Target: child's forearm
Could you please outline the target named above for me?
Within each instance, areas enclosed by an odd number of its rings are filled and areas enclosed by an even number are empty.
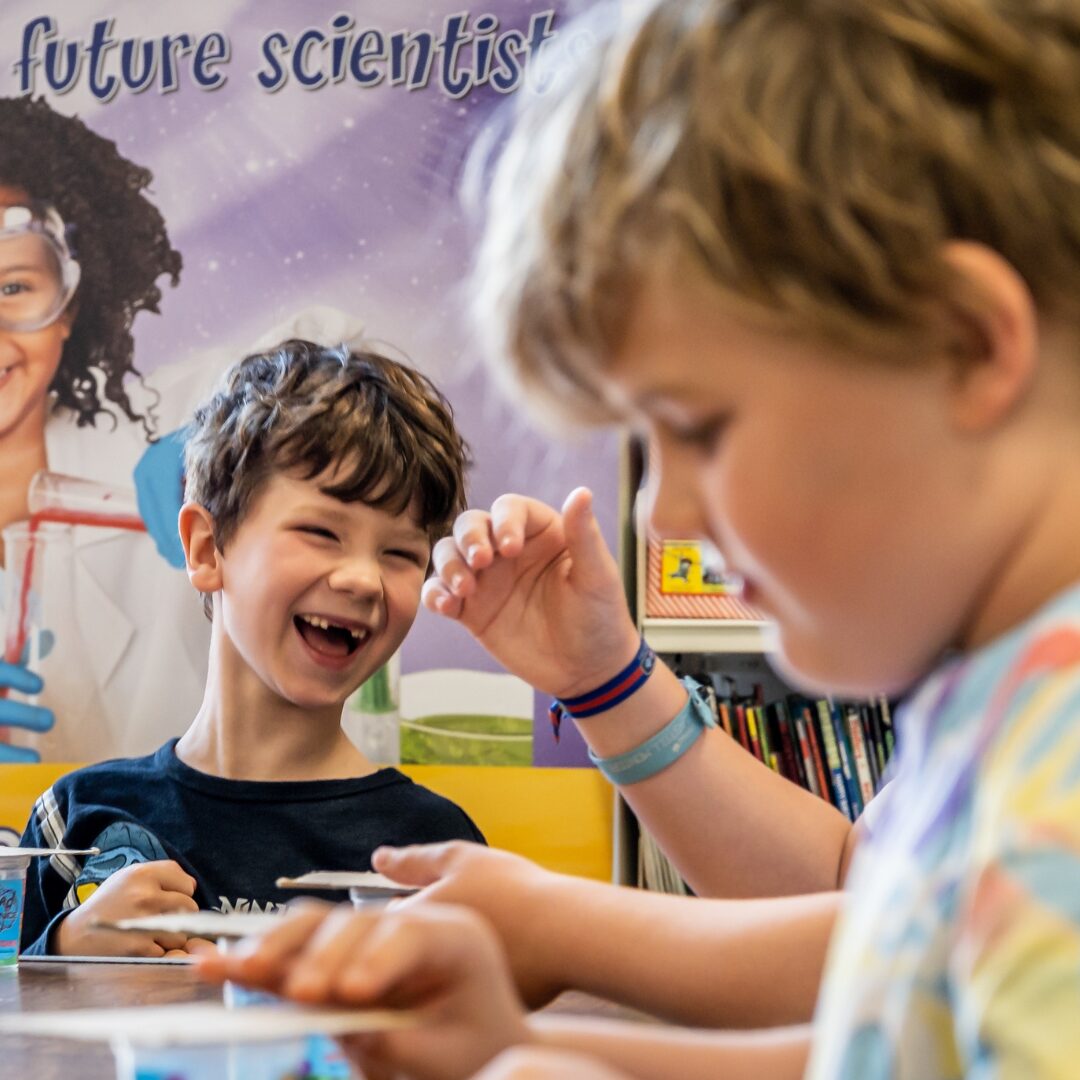
[[[687,1080],[799,1080],[804,1074],[811,1044],[808,1026],[749,1033],[705,1032],[617,1022],[535,1016],[529,1021],[533,1039],[537,1045],[577,1051],[595,1057],[640,1080],[669,1080],[674,1076]]]
[[[792,895],[841,888],[852,825],[830,804],[774,773],[721,731],[707,732],[683,757],[654,777],[621,790],[625,799],[698,895],[737,897]],[[617,707],[579,723],[581,732],[597,755],[608,756],[624,752],[657,732],[680,708],[687,695],[668,668],[659,664],[644,687]]]
[[[728,1027],[768,1027],[805,1022],[812,1016],[824,966],[828,941],[843,898],[841,893],[820,893],[799,897],[730,901],[672,897],[628,888],[615,888],[572,878],[559,878],[529,934],[538,942],[547,941],[553,984],[575,987],[679,1023]]]

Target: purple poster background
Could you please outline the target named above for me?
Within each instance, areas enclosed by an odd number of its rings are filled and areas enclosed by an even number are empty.
[[[165,34],[221,32],[231,45],[224,86],[207,92],[194,84],[186,61],[179,64],[180,86],[169,94],[154,86],[137,95],[124,88],[104,104],[87,87],[87,71],[66,94],[45,93],[57,111],[79,114],[94,129],[116,140],[122,152],[154,172],[152,197],[165,215],[173,242],[185,257],[181,283],[164,294],[161,317],[142,316],[135,322],[137,364],[146,372],[214,346],[243,349],[276,322],[309,304],[327,304],[363,318],[372,337],[391,343],[438,382],[451,401],[477,461],[470,485],[472,504],[483,507],[504,490],[519,491],[558,504],[573,487],[584,483],[594,489],[598,516],[609,543],[616,544],[617,443],[611,435],[550,439],[531,430],[520,406],[503,400],[477,362],[462,315],[466,299],[463,289],[472,236],[456,193],[467,148],[476,131],[508,97],[481,86],[455,100],[433,78],[422,90],[385,84],[363,88],[348,78],[307,91],[293,79],[272,94],[257,83],[255,72],[266,67],[259,48],[269,33],[280,30],[292,42],[309,26],[330,35],[331,20],[345,12],[359,29],[439,31],[454,13],[496,16],[500,29],[528,28],[531,16],[553,10],[555,36],[566,24],[567,4],[494,1],[468,8],[439,3],[326,3],[309,0],[201,0],[185,6],[64,0],[45,9],[29,3],[4,3],[1,95],[19,94],[20,71],[15,68],[27,23],[42,15],[52,16],[57,41],[89,41],[95,21],[110,18],[112,38],[152,40]],[[498,671],[497,665],[459,628],[422,610],[402,652],[404,672],[444,667]],[[546,718],[546,701],[536,701],[534,760],[538,764],[584,764],[583,743],[572,729],[556,748]],[[106,70],[117,71],[119,45],[106,55]],[[36,93],[49,90],[40,68],[34,72]]]

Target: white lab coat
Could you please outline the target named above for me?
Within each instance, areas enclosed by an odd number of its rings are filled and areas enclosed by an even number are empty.
[[[30,735],[12,728],[11,742],[38,748],[43,760],[80,762],[149,753],[170,737],[183,734],[201,704],[206,679],[210,626],[202,608],[202,599],[181,570],[174,569],[161,558],[148,534],[78,525],[73,531],[74,553],[70,622],[53,627],[58,657],[75,639],[80,642],[79,656],[66,682],[62,668],[46,685],[39,702],[56,712],[56,727],[45,735]],[[45,427],[48,469],[113,485],[133,486],[133,470],[147,447],[141,424],[99,416],[96,427],[78,427],[72,413],[59,409]],[[217,350],[155,372],[147,382],[161,398],[155,409],[162,435],[181,426],[212,389],[220,373],[244,353]],[[331,309],[310,309],[264,334],[252,348],[263,348],[290,336],[303,336],[324,344],[359,340],[363,327],[358,321]]]

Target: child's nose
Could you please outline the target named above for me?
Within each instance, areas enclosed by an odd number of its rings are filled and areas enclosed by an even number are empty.
[[[676,454],[668,453],[662,454],[656,448],[648,480],[640,495],[644,498],[649,530],[657,537],[669,539],[695,539],[707,536],[707,519],[694,483],[693,463],[679,462]]]
[[[377,560],[365,556],[350,558],[342,561],[331,573],[328,580],[330,587],[336,591],[345,592],[360,597],[374,597],[382,594],[382,578]]]

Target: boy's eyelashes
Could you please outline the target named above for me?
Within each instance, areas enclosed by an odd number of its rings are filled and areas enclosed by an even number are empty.
[[[294,527],[297,531],[317,536],[331,540],[336,541],[340,538],[332,530],[325,527],[311,524],[302,524]]]
[[[712,448],[721,438],[730,422],[731,416],[725,413],[709,417],[701,421],[688,424],[676,425],[670,424],[666,425],[671,436],[678,441],[686,445],[704,449]]]
[[[386,554],[406,560],[418,566],[426,568],[430,559],[430,552],[406,548],[393,548],[387,550]],[[340,538],[333,530],[324,526],[312,524],[300,524],[295,526],[293,530],[338,543]]]
[[[428,553],[422,553],[418,551],[405,549],[392,549],[387,553],[393,556],[403,558],[419,566],[426,568],[429,561],[429,557]]]

